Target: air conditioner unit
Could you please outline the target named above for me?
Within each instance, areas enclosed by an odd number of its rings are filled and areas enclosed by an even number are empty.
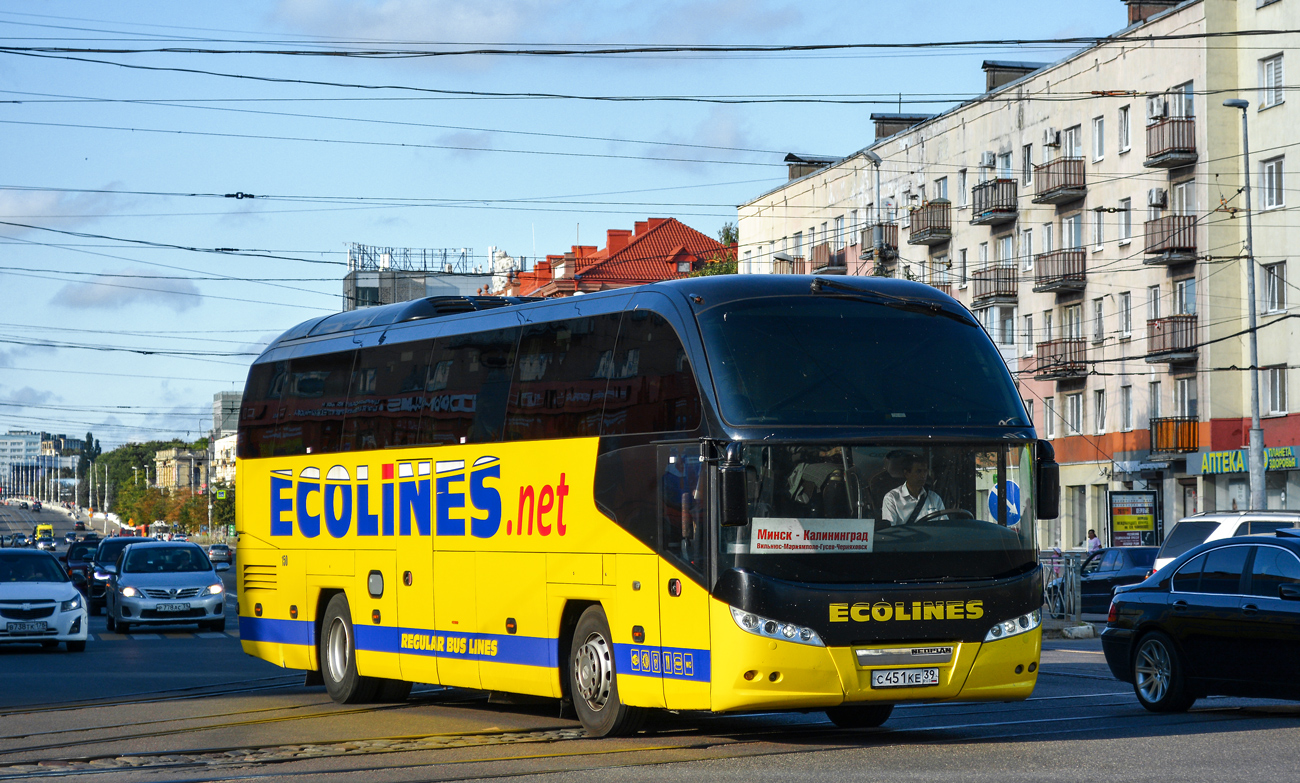
[[[985,168],[993,168],[996,164],[995,154],[989,150],[981,154],[980,165]]]
[[[1168,116],[1168,102],[1165,95],[1157,95],[1147,97],[1147,113],[1148,119],[1153,120],[1163,119]]]
[[[1061,143],[1060,131],[1050,127],[1044,130],[1043,145],[1047,147],[1059,147]]]
[[[1167,204],[1167,191],[1162,188],[1150,188],[1148,192],[1147,202],[1149,207],[1165,208]]]

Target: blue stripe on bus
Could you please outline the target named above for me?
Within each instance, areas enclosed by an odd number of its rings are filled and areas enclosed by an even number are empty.
[[[315,626],[313,622],[304,620],[289,620],[240,616],[239,621],[239,631],[241,640],[311,646],[315,646]]]
[[[460,660],[473,660],[526,665],[550,668],[558,667],[557,640],[551,638],[490,634],[437,631],[428,629],[354,625],[357,648],[363,650],[428,656]]]
[[[630,645],[615,643],[615,667],[619,674],[689,680],[701,682],[710,682],[711,659],[709,651],[700,649]]]

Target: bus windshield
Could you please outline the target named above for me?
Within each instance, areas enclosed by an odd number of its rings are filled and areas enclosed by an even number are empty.
[[[864,426],[1028,426],[1021,403],[997,351],[979,327],[948,314],[900,308],[851,296],[773,297],[727,303],[698,314],[723,418],[735,425]]]
[[[720,569],[741,568],[779,579],[809,583],[868,583],[984,579],[1014,576],[1033,568],[1037,558],[1033,505],[1033,448],[1025,442],[947,445],[747,445],[743,451],[749,495],[749,525],[720,530]]]

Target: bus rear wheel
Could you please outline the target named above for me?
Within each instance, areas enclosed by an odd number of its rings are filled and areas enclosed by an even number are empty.
[[[332,701],[343,704],[367,703],[375,697],[379,683],[373,678],[361,676],[357,670],[354,628],[351,620],[350,607],[345,594],[339,593],[332,597],[328,604],[322,623],[322,630],[319,642],[319,657],[323,680]]]
[[[607,619],[600,606],[591,606],[584,611],[575,627],[568,662],[569,691],[577,714],[584,728],[594,737],[623,736],[636,732],[644,721],[646,710],[622,704],[618,694],[614,649]]]
[[[868,728],[874,728],[883,725],[891,715],[894,704],[858,704],[827,708],[826,713],[828,718],[838,727],[847,729]]]

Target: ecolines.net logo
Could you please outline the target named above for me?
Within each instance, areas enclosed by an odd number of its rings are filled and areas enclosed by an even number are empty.
[[[322,479],[320,467],[303,467],[295,478],[292,470],[271,470],[270,481],[270,535],[316,538],[323,532],[336,539],[354,536],[466,536],[493,538],[503,527],[501,485],[502,460],[494,456],[481,456],[469,463],[465,460],[424,461],[415,460],[381,464],[376,472],[368,465],[330,467]],[[506,535],[565,535],[564,504],[570,488],[561,472],[557,484],[520,486],[517,516],[505,520]]]

